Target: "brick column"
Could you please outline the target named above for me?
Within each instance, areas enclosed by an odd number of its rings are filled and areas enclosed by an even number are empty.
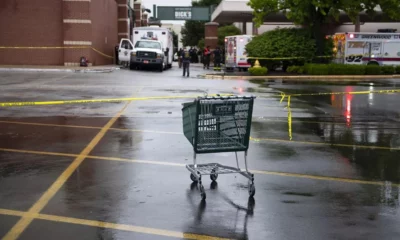
[[[210,46],[210,49],[215,49],[218,43],[218,28],[219,24],[215,22],[207,22],[209,23],[205,23],[205,47]]]
[[[128,1],[126,0],[117,0],[118,6],[118,41],[119,41],[123,38],[129,38],[129,27],[128,8]]]
[[[79,66],[80,57],[84,56],[90,60],[91,49],[92,45],[92,23],[90,19],[90,0],[74,1],[69,1],[63,0],[62,4],[63,12],[63,27],[64,43],[63,41],[65,47],[73,47],[71,48],[64,48],[64,66]]]
[[[141,3],[134,3],[134,7],[135,21],[135,25],[133,26],[137,27],[141,27],[142,18],[142,14]]]
[[[142,26],[148,26],[148,14],[147,13],[143,13],[142,18]]]
[[[242,22],[242,33],[243,35],[247,35],[247,22]]]

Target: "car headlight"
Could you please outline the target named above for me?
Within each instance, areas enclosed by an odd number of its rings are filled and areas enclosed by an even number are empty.
[[[132,52],[132,54],[131,52],[132,56],[136,56],[136,52]]]
[[[161,58],[162,56],[161,52],[160,54],[159,52],[157,55],[157,58]]]

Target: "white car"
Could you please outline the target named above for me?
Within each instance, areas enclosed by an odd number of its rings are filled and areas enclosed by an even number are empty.
[[[174,62],[178,61],[178,56],[176,52],[173,56],[173,61],[176,61]]]

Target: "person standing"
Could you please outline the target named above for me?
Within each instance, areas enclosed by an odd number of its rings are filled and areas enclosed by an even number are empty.
[[[220,47],[216,47],[216,48],[213,53],[214,55],[214,67],[220,68],[221,66],[221,58],[222,53],[220,49]]]
[[[209,69],[210,61],[210,54],[211,56],[210,46],[207,46],[204,50],[204,62],[203,69],[207,68],[208,69]]]
[[[186,49],[184,49],[182,52],[182,56],[183,72],[183,78],[186,74],[188,78],[190,74],[190,69],[189,71],[191,58],[190,53],[191,52]]]
[[[180,48],[177,54],[178,56],[178,62],[179,68],[182,68],[182,54],[183,50],[184,49]]]

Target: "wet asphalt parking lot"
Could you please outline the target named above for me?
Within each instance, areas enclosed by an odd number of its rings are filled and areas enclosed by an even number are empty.
[[[24,73],[0,72],[0,102],[9,102],[125,98],[135,97],[143,99],[116,103],[102,103],[9,107],[0,107],[0,238],[9,239],[269,239],[399,239],[400,135],[399,93],[379,93],[310,95],[310,93],[350,92],[400,89],[398,80],[376,80],[364,83],[348,82],[343,83],[224,80],[201,79],[196,76],[205,72],[200,68],[192,68],[191,78],[183,78],[179,68],[163,72],[118,70],[111,73]],[[256,195],[249,199],[247,179],[235,174],[220,175],[215,184],[204,176],[203,182],[207,195],[206,201],[202,201],[196,185],[192,183],[185,165],[192,163],[193,149],[182,133],[182,103],[205,93],[256,95],[248,157],[250,170],[255,174]],[[234,153],[218,153],[197,156],[200,163],[213,162],[235,166]],[[290,108],[286,108],[287,96],[281,104],[281,92],[288,94],[309,94],[290,98]],[[163,97],[163,99],[145,99],[151,97]]]

